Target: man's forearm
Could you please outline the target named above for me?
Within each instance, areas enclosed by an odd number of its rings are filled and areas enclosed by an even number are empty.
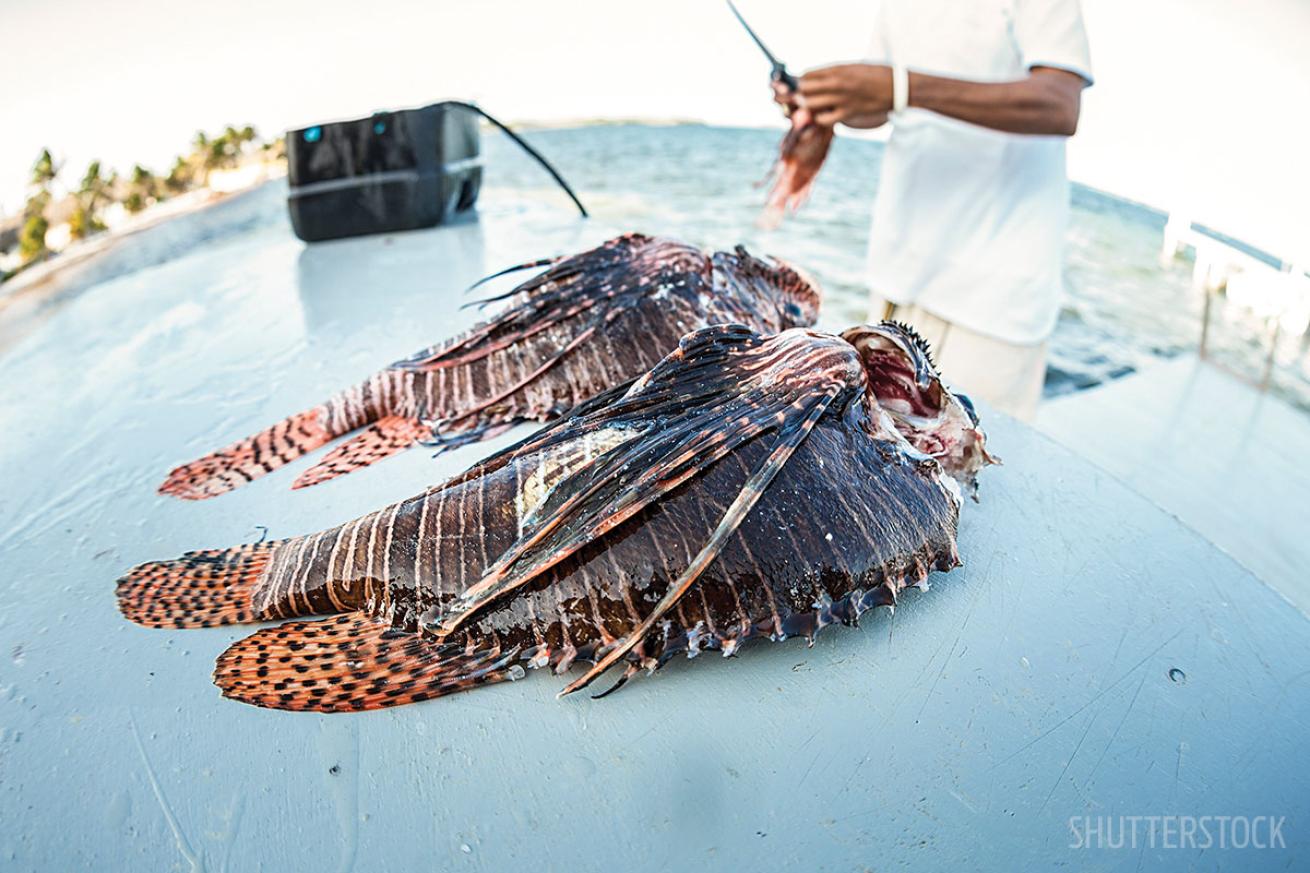
[[[1081,92],[1087,83],[1080,75],[1051,67],[1034,67],[1026,79],[997,83],[969,81],[912,72],[909,76],[909,105],[996,130],[1013,133],[1069,136],[1075,132],[1079,117]],[[870,127],[882,123],[893,106],[892,68],[882,64],[844,64],[807,72],[800,80],[799,102],[810,109],[819,125],[831,126],[841,123],[856,127]]]
[[[1026,79],[1012,82],[992,83],[975,82],[909,72],[909,105],[996,130],[1013,133],[1072,136],[1077,128],[1082,80],[1072,73],[1049,69],[1035,72]]]

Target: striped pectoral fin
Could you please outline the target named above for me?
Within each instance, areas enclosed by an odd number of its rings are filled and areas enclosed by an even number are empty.
[[[356,612],[325,620],[292,622],[260,631],[234,644],[217,659],[214,681],[226,697],[264,707],[288,710],[338,712],[369,710],[426,700],[481,685],[520,678],[524,675],[517,648],[469,652],[462,646],[395,629],[383,619]]]
[[[783,439],[780,465],[837,396],[859,390],[862,371],[850,345],[799,332],[766,340],[741,326],[711,328],[685,337],[677,350],[633,385],[629,392],[606,406],[560,420],[521,445],[518,452],[606,428],[633,435],[561,480],[525,521],[522,535],[447,612],[424,615],[424,620],[440,634],[449,634],[486,605],[518,588],[673,491],[746,442],[776,430]]]
[[[594,330],[657,291],[660,285],[705,281],[709,271],[709,260],[702,255],[675,261],[649,256],[651,247],[661,245],[661,241],[638,234],[630,234],[607,241],[598,247],[567,258],[546,259],[511,268],[498,275],[520,269],[550,265],[549,269],[505,293],[472,303],[479,306],[514,297],[506,309],[460,336],[392,365],[400,369],[429,371],[462,365],[504,351],[535,335],[588,313],[572,330],[575,345],[584,329]]]
[[[385,416],[362,432],[337,446],[318,463],[299,476],[291,487],[298,489],[314,485],[349,473],[407,449],[432,436],[432,429],[417,419],[398,416]]]
[[[141,625],[162,628],[184,628],[213,626],[258,621],[263,618],[252,602],[279,541],[248,545],[228,550],[191,552],[175,560],[144,563],[132,569],[118,581],[116,592],[119,608],[124,616]]]
[[[327,428],[328,413],[324,407],[316,407],[286,419],[267,429],[171,471],[158,490],[160,494],[195,500],[204,499],[222,494],[276,469],[304,454],[328,443],[335,435]]]
[[[815,424],[837,395],[839,385],[793,408],[780,429],[772,451],[764,462],[745,483],[704,546],[645,619],[581,677],[571,683],[560,693],[561,697],[586,687],[634,649],[689,589],[719,554],[768,486],[812,429]],[[630,666],[619,683],[625,682],[633,672]]]

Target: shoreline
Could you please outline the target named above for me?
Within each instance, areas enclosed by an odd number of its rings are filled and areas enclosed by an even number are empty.
[[[37,264],[24,269],[0,285],[0,317],[16,298],[57,279],[60,274],[114,248],[122,241],[174,219],[210,208],[257,189],[267,183],[286,176],[285,165],[269,168],[250,184],[228,191],[220,191],[212,188],[194,189],[150,206],[117,226],[73,243]]]
[[[161,241],[152,245],[148,241],[151,235],[180,218],[202,216],[211,213],[218,232],[228,225],[235,227],[242,224],[244,212],[258,205],[257,192],[285,177],[285,172],[269,172],[250,184],[230,191],[198,190],[185,193],[148,209],[121,225],[69,246],[56,255],[0,285],[0,355],[9,352],[15,345],[59,311],[60,305],[85,289],[129,273],[168,261],[173,257],[165,230]]]

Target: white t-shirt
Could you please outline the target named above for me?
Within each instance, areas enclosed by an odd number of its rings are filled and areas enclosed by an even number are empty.
[[[1062,284],[1063,241],[1070,206],[1063,137],[1005,134],[911,107],[896,118],[885,153],[870,242],[869,267],[872,292],[900,304],[916,303],[930,313],[988,336],[1023,345],[1044,342],[1056,324]],[[981,82],[1022,79],[1034,65],[1067,69],[1092,82],[1088,45],[1078,0],[882,0],[870,61],[902,64],[913,71]]]

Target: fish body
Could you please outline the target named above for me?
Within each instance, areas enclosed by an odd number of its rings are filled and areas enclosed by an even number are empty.
[[[366,709],[435,697],[471,686],[521,677],[525,668],[624,660],[623,681],[642,667],[651,671],[675,655],[715,648],[732,655],[749,638],[807,637],[833,622],[853,623],[868,607],[893,606],[900,591],[960,562],[954,541],[961,495],[955,476],[968,477],[983,463],[981,431],[964,467],[946,466],[907,441],[876,393],[887,380],[866,370],[866,354],[883,334],[839,336],[794,330],[767,339],[744,328],[710,328],[685,338],[677,351],[604,408],[579,411],[445,484],[336,528],[307,536],[142,565],[119,581],[120,608],[141,624],[179,627],[339,613],[336,619],[290,622],[239,641],[219,659],[214,679],[229,697],[268,707],[333,711]],[[760,478],[793,433],[802,433],[767,482]],[[809,414],[811,396],[831,397]]]
[[[343,443],[294,481],[294,488],[307,487],[347,473],[422,442],[444,449],[495,435],[522,421],[544,421],[601,392],[626,383],[657,363],[687,332],[719,323],[742,323],[766,333],[814,323],[819,294],[810,281],[785,264],[755,258],[741,248],[709,254],[677,240],[628,233],[572,258],[529,263],[522,268],[548,266],[546,271],[487,303],[506,301],[505,310],[460,335],[390,365],[363,382],[250,437],[171,471],[159,492],[188,499],[210,498],[244,484],[340,437],[365,427],[365,432]]]

